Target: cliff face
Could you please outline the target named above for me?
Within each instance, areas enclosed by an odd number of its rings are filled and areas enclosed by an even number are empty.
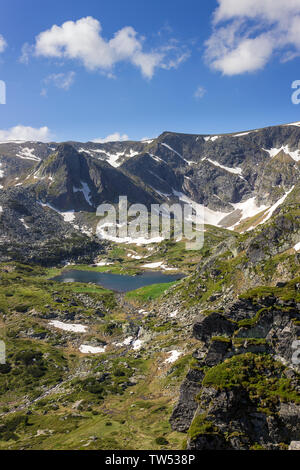
[[[300,384],[294,345],[300,334],[300,305],[299,284],[292,283],[283,288],[278,288],[275,295],[270,288],[269,296],[255,297],[256,292],[249,293],[247,298],[239,300],[221,314],[216,312],[199,316],[193,328],[193,335],[199,342],[199,348],[193,354],[192,367],[182,385],[179,402],[173,412],[171,419],[172,429],[180,431],[188,431],[188,449],[248,449],[257,444],[272,450],[278,448],[282,443],[288,445],[299,438],[300,428]],[[288,291],[294,300],[282,300]]]

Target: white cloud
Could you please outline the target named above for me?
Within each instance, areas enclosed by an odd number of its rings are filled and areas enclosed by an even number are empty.
[[[67,90],[71,87],[74,82],[76,73],[72,71],[66,73],[62,73],[52,74],[45,78],[44,81],[45,84],[51,84],[51,83],[58,88],[65,90]],[[42,93],[46,90],[44,89],[43,88]]]
[[[238,2],[235,0],[218,0],[219,6],[215,12],[214,17],[215,22],[231,19],[235,17],[248,17],[253,18],[260,17],[272,22],[275,21],[281,21],[287,18],[289,19],[291,15],[298,14],[300,9],[300,4],[299,0],[245,0]]]
[[[218,7],[215,11],[213,18],[213,32],[211,36],[206,42],[206,48],[205,57],[211,68],[220,71],[225,75],[233,75],[260,70],[268,63],[275,51],[281,51],[281,60],[291,60],[300,54],[300,0],[288,0],[245,0],[238,2],[234,0],[218,0]]]
[[[19,59],[19,62],[26,64],[30,63],[29,62],[29,59],[31,55],[34,51],[34,46],[31,45],[27,43],[24,43],[21,50],[21,55]]]
[[[203,86],[199,86],[196,91],[195,90],[194,96],[196,99],[200,99],[203,98],[207,91]]]
[[[92,140],[92,142],[97,143],[103,143],[121,141],[128,141],[129,139],[128,135],[126,134],[122,134],[122,135],[118,132],[114,132],[116,133],[111,134],[104,138],[100,138]]]
[[[6,130],[0,130],[0,142],[13,141],[38,141],[45,142],[51,140],[51,135],[50,131],[48,127],[35,128],[27,126],[19,125]]]
[[[5,48],[7,47],[7,43],[2,35],[0,35],[0,53],[4,52]]]
[[[86,17],[75,21],[67,21],[60,26],[54,25],[49,29],[37,35],[33,50],[35,55],[52,58],[63,59],[71,59],[80,61],[87,69],[104,71],[110,76],[115,64],[125,61],[131,63],[140,69],[144,77],[151,79],[157,68],[169,69],[178,67],[189,55],[188,51],[174,42],[146,53],[143,49],[145,38],[139,36],[135,30],[129,26],[123,28],[115,33],[112,39],[106,40],[102,35],[102,27],[99,21],[92,17]],[[23,46],[21,61],[26,62],[31,52],[31,48],[28,44]]]

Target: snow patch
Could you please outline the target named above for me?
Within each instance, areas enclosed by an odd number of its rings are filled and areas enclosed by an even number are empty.
[[[140,340],[139,339],[135,340],[132,344],[133,350],[139,350],[142,346],[143,342]]]
[[[259,225],[263,224],[264,223],[270,219],[277,208],[284,202],[287,197],[292,191],[294,189],[294,185],[290,190],[285,193],[274,205],[270,208],[269,209],[263,220]]]
[[[176,268],[169,267],[163,264],[163,261],[158,262],[148,263],[140,267],[147,268],[151,269],[160,267],[162,269],[166,271],[173,271],[178,269]]]
[[[199,222],[204,222],[202,223],[217,226],[221,226],[220,224],[223,219],[231,214],[238,209],[241,211],[241,216],[238,222],[232,226],[227,229],[231,230],[243,220],[252,217],[256,215],[264,210],[268,209],[268,206],[258,206],[255,197],[249,199],[243,202],[231,204],[234,209],[232,212],[221,212],[212,210],[201,204],[199,204],[191,200],[188,196],[173,189],[173,194],[178,197],[181,201],[191,205],[195,209],[201,214],[201,210],[203,215],[203,220]]]
[[[169,316],[172,318],[175,318],[177,316],[178,312],[178,310],[173,311],[172,314],[171,312]]]
[[[99,267],[104,266],[112,265],[114,264],[113,262],[109,262],[105,260],[102,261],[94,264]]]
[[[66,222],[73,222],[75,218],[75,211],[73,210],[65,212],[61,212],[61,211],[55,208],[55,207],[48,203],[43,203],[39,201],[37,202],[43,207],[47,207],[53,210],[62,216]]]
[[[75,188],[77,187],[73,186],[73,191],[74,193],[78,192],[82,192],[84,196],[87,203],[91,206],[93,206],[92,202],[91,201],[91,191],[87,183],[81,181],[80,183],[82,187],[80,188]]]
[[[138,339],[134,340],[135,339],[131,336],[128,336],[123,342],[114,344],[118,347],[127,346],[132,346],[130,347],[134,350],[139,350],[142,346],[143,343],[142,340]]]
[[[126,244],[134,244],[138,246],[150,244],[155,243],[160,243],[164,238],[159,236],[159,237],[148,238],[144,237],[139,237],[135,238],[127,236],[128,237],[119,237],[110,235],[105,229],[110,227],[113,226],[109,223],[107,223],[97,227],[97,236],[101,239],[112,241],[117,243]],[[118,227],[118,224],[115,226]]]
[[[32,153],[36,150],[33,148],[29,148],[25,147],[27,148],[23,148],[20,152],[16,154],[16,156],[22,159],[27,159],[39,162],[41,159]]]
[[[265,205],[258,206],[256,201],[256,197],[253,197],[243,202],[239,203],[232,204],[235,210],[240,210],[242,211],[242,215],[240,221],[232,227],[230,228],[232,228],[236,225],[237,225],[243,220],[253,217],[259,213],[269,208],[267,207],[269,206],[263,206]]]
[[[250,131],[237,134],[232,135],[232,137],[239,137],[243,136],[248,135],[254,132],[258,132],[256,130],[254,131]]]
[[[120,152],[112,153],[109,152],[104,150],[94,149],[89,150],[81,149],[78,151],[82,152],[86,152],[93,156],[94,156],[95,153],[101,154],[104,156],[102,157],[107,157],[109,158],[102,158],[106,161],[113,167],[117,167],[121,165],[121,162],[117,161],[121,158],[119,157],[124,157],[131,158],[139,154],[139,152],[135,151],[131,148],[130,150]]]
[[[204,140],[207,142],[211,141],[212,142],[213,142],[221,137],[219,136],[206,136],[208,137],[204,137]]]
[[[268,152],[271,158],[275,157],[277,155],[282,151],[286,154],[290,156],[291,158],[297,162],[300,161],[300,150],[292,151],[289,150],[289,146],[287,145],[285,146],[280,147],[282,148],[273,148],[269,150],[265,149],[262,149],[267,152]]]
[[[149,154],[151,153],[147,154],[152,158],[159,163],[163,163],[167,164],[166,163],[164,160],[157,156],[153,154]]]
[[[217,226],[221,221],[224,217],[228,215],[228,213],[221,212],[217,211],[214,211],[208,208],[201,204],[196,203],[183,193],[177,191],[173,189],[173,194],[179,198],[179,200],[187,204],[191,205],[194,209],[198,211],[199,214],[203,213],[203,217],[200,221],[200,223],[208,224]]]
[[[27,226],[23,218],[18,219],[20,220],[24,227],[28,230],[29,228],[28,224]]]
[[[299,250],[300,252],[300,242],[298,243],[294,246],[294,250],[298,252]]]
[[[73,222],[75,219],[75,215],[74,210],[66,212],[61,213],[63,212],[59,213],[63,216],[65,222]]]
[[[163,261],[159,261],[161,262],[156,262],[150,263],[143,265],[142,266],[142,267],[147,268],[157,268],[162,266],[163,265]]]
[[[135,255],[130,253],[126,255],[128,256],[127,257],[138,260],[143,259],[143,257],[141,256]]]
[[[300,127],[300,122],[293,122],[295,123],[291,123],[284,125],[287,126],[293,126]]]
[[[205,158],[201,160],[203,161],[207,160],[208,161],[215,166],[219,167],[233,174],[236,174],[240,176],[242,175],[242,169],[238,167],[239,168],[233,168],[222,165],[219,163],[208,158]]]
[[[61,322],[56,320],[53,320],[49,322],[49,325],[54,326],[54,327],[62,330],[67,331],[78,333],[84,333],[87,331],[87,327],[83,325],[79,324],[70,324]]]
[[[133,339],[133,336],[128,336],[130,337],[127,337],[124,341],[119,343],[115,343],[115,346],[120,347],[124,346],[128,346],[132,343]]]
[[[184,161],[189,164],[189,165],[193,163],[194,162],[191,162],[187,160],[179,153],[167,144],[165,143],[160,144],[162,145],[168,149],[169,150],[176,154],[178,156]]]
[[[84,344],[80,346],[79,349],[80,352],[86,354],[95,354],[104,353],[106,349],[106,346],[101,347],[97,347],[86,345],[84,345]]]
[[[172,363],[176,362],[179,357],[183,354],[182,352],[175,350],[173,350],[168,353],[169,354],[170,354],[169,358],[168,358],[163,362],[166,363]]]

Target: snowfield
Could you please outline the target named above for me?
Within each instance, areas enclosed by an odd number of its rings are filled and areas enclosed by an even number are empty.
[[[133,238],[128,236],[123,238],[115,236],[110,235],[105,229],[113,226],[109,223],[105,223],[105,224],[99,226],[98,224],[96,232],[97,235],[100,239],[112,241],[117,243],[132,244],[136,244],[137,246],[150,244],[155,243],[160,243],[164,238],[159,236],[159,237],[150,238],[142,237]],[[115,227],[119,227],[118,223]]]
[[[197,203],[193,201],[188,197],[184,194],[177,191],[173,190],[173,194],[178,197],[181,201],[191,205],[192,207],[196,209],[199,214],[203,213],[202,214],[203,219],[199,221],[200,225],[202,223],[211,225],[216,226],[222,226],[221,223],[223,219],[231,214],[236,210],[241,210],[241,216],[238,222],[232,226],[227,228],[230,230],[233,230],[235,226],[239,224],[241,221],[254,216],[263,211],[269,208],[268,206],[258,206],[255,197],[249,199],[243,202],[239,203],[232,204],[234,210],[231,212],[224,212],[214,211],[210,209],[203,205]]]

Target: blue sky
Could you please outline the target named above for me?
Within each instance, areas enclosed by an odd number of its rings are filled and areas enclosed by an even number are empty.
[[[300,0],[245,0],[241,2],[230,0],[146,0],[10,0],[2,0],[0,23],[0,80],[5,81],[7,88],[6,105],[0,105],[0,140],[23,138],[46,140],[97,140],[121,137],[137,140],[158,135],[165,130],[190,133],[222,133],[255,128],[300,120],[300,107],[291,103],[292,81],[300,79]]]

